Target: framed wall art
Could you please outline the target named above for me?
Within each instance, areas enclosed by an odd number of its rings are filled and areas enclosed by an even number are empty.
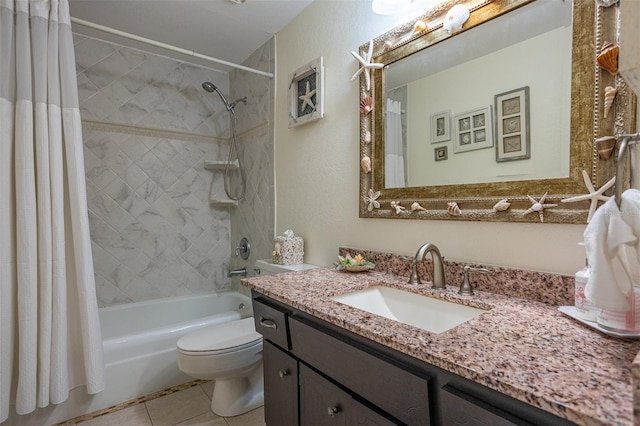
[[[324,114],[324,75],[323,58],[321,56],[302,66],[289,75],[290,84],[289,85],[290,108],[289,119],[289,128],[295,127],[304,124],[323,118]]]
[[[447,146],[441,146],[443,147],[438,147],[434,149],[435,162],[447,160],[448,156],[448,150]]]
[[[437,143],[451,140],[450,123],[450,111],[443,111],[431,115],[431,143]]]
[[[502,162],[526,159],[530,158],[529,87],[527,86],[515,90],[495,95],[496,121],[496,134],[497,138],[496,151],[496,162]]]
[[[454,153],[460,153],[475,150],[493,147],[494,143],[493,132],[492,107],[488,106],[467,112],[458,114],[453,118],[454,128],[454,134],[453,147]]]

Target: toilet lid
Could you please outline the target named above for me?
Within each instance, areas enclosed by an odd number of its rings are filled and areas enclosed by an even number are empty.
[[[254,321],[252,317],[208,326],[196,331],[187,334],[178,340],[177,345],[179,350],[191,352],[203,352],[226,351],[232,348],[240,349],[240,347],[252,345],[261,340],[262,336],[255,331]]]

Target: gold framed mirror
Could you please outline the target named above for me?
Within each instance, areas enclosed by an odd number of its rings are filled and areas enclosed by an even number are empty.
[[[566,151],[564,168],[560,175],[510,180],[506,178],[476,182],[473,176],[466,182],[427,184],[419,183],[414,186],[391,187],[385,177],[385,141],[388,85],[384,75],[395,65],[419,55],[427,55],[426,61],[437,62],[441,56],[428,57],[464,34],[509,18],[544,0],[469,0],[462,2],[446,0],[429,12],[391,30],[373,40],[372,62],[384,65],[384,69],[371,69],[371,84],[368,88],[363,74],[360,79],[360,217],[377,218],[428,219],[563,223],[586,223],[590,201],[563,203],[561,199],[588,193],[583,176],[583,169],[596,189],[612,178],[615,167],[615,154],[605,159],[599,156],[594,141],[601,136],[628,133],[634,124],[635,100],[622,79],[600,68],[594,60],[606,41],[617,43],[619,14],[616,6],[602,7],[589,0],[574,0],[570,13],[573,25],[569,28],[570,44],[570,90],[565,82],[568,112],[564,113],[566,131],[558,131],[566,144]],[[470,158],[479,153],[499,164],[498,142],[483,145],[492,149],[453,152],[455,138],[462,136],[454,121],[450,127],[450,142],[428,142],[428,131],[424,131],[427,148],[433,150],[434,161],[439,161],[438,157],[466,156]],[[443,27],[445,16],[455,3],[462,3],[470,9],[470,16],[459,33],[451,35]],[[484,105],[469,105],[468,111],[486,111],[491,120],[494,137],[500,133],[495,123],[495,113],[503,113],[495,108],[492,95]],[[604,118],[603,93],[607,86],[615,87],[617,91],[613,110]],[[530,157],[540,155],[541,137],[532,131]],[[467,118],[459,106],[445,112],[462,120]],[[531,210],[535,201],[543,201],[547,205],[542,214]],[[527,155],[520,155],[513,163],[519,166],[529,162]],[[547,122],[548,118],[532,113],[531,122]],[[370,48],[370,42],[360,46],[360,56],[365,57]],[[423,114],[420,120],[441,119],[439,114]],[[493,209],[500,200],[506,200],[507,210]],[[523,83],[506,89],[524,89],[528,84],[525,78]],[[532,90],[531,99],[543,97],[540,90]],[[524,98],[525,90],[514,90]],[[448,146],[448,151],[436,148],[440,146]],[[481,138],[486,128],[479,128]],[[438,110],[449,110],[446,104]]]

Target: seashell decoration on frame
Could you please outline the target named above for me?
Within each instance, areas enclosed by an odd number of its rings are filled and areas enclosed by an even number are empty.
[[[470,11],[468,7],[461,4],[459,4],[452,7],[446,14],[443,22],[443,26],[446,31],[451,35],[455,34],[461,31],[464,23],[469,19],[470,15]]]
[[[371,173],[372,170],[371,165],[371,161],[370,157],[365,155],[361,160],[360,164],[361,164],[362,171],[365,173]]]
[[[412,32],[412,35],[414,35],[422,32],[427,30],[428,28],[427,24],[423,21],[421,20],[417,20],[414,24]]]
[[[508,210],[510,208],[511,204],[507,199],[503,199],[499,201],[492,207],[495,212]]]
[[[411,207],[410,207],[412,211],[427,211],[427,209],[421,206],[418,202],[413,202],[415,203],[412,203]]]
[[[610,74],[615,75],[618,73],[618,68],[619,46],[616,45],[610,42],[605,42],[599,54],[596,59],[597,64],[602,68],[608,71]]]
[[[615,98],[618,90],[614,87],[611,86],[607,86],[604,91],[604,105],[603,118],[607,118],[610,111],[614,103]]]
[[[544,210],[550,208],[557,207],[557,204],[553,204],[545,203],[548,193],[545,193],[538,201],[529,195],[527,196],[531,203],[531,207],[523,212],[522,215],[526,215],[530,213],[538,213],[540,222],[544,222]]]
[[[364,97],[360,102],[360,112],[365,115],[370,113],[373,109],[374,105],[374,100],[370,97]]]
[[[390,204],[391,207],[395,209],[396,214],[403,214],[406,209],[406,208],[400,205],[400,201],[391,201]]]
[[[363,56],[360,55],[352,51],[353,57],[359,61],[360,67],[356,73],[352,76],[351,81],[355,80],[360,74],[364,74],[366,85],[366,90],[369,91],[371,90],[371,81],[370,70],[381,69],[384,67],[384,64],[372,62],[373,56],[373,51],[374,47],[373,40],[370,40],[368,52]]]
[[[454,216],[460,216],[462,212],[457,202],[448,202],[447,204],[447,208],[449,215]]]
[[[605,160],[610,158],[616,146],[617,140],[614,136],[602,136],[604,137],[597,138],[595,142],[599,158]]]

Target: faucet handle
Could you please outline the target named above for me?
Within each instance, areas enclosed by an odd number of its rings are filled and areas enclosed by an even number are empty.
[[[458,294],[466,296],[474,295],[471,284],[469,280],[469,272],[472,271],[481,273],[486,274],[490,272],[488,269],[482,268],[478,268],[472,267],[466,264],[463,269],[463,274],[464,278],[459,290]]]

